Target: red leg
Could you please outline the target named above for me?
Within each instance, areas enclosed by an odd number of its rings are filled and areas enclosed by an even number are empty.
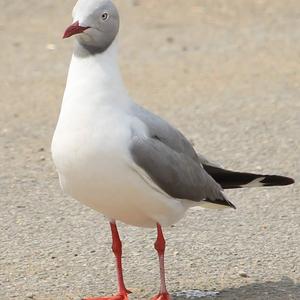
[[[160,224],[157,224],[157,239],[154,245],[156,250],[158,254],[160,267],[160,282],[161,282],[159,294],[153,298],[151,299],[154,300],[171,300],[171,298],[166,288],[165,276],[164,257],[165,249],[165,245],[166,245],[161,226]]]
[[[114,254],[116,259],[117,273],[119,292],[116,296],[106,297],[90,298],[82,299],[85,300],[128,300],[128,293],[132,293],[126,289],[124,282],[122,268],[122,243],[120,239],[117,227],[115,221],[111,221],[110,224],[112,236],[112,250]]]

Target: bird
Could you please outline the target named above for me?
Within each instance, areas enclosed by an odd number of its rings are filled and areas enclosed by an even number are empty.
[[[291,185],[295,180],[284,176],[255,174],[229,170],[197,153],[189,140],[178,130],[162,118],[139,105],[130,97],[123,81],[118,62],[118,51],[117,42],[120,24],[120,16],[117,8],[111,0],[78,0],[73,10],[73,22],[64,32],[63,39],[74,37],[74,46],[61,108],[51,147],[53,160],[58,173],[60,184],[64,192],[107,217],[109,222],[112,236],[112,250],[115,256],[118,282],[118,293],[113,296],[89,298],[83,300],[128,300],[130,292],[125,286],[122,268],[122,244],[118,231],[117,222],[121,222],[129,225],[156,229],[157,235],[154,247],[158,254],[160,270],[160,292],[151,300],[170,300],[171,296],[166,287],[164,258],[166,243],[163,232],[163,228],[174,224],[181,219],[189,208],[198,207],[222,209],[235,207],[223,190],[248,187]]]

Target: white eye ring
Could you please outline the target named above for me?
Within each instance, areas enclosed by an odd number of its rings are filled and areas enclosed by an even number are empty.
[[[109,17],[109,14],[106,12],[104,12],[104,14],[103,12],[101,16],[102,20],[106,21]]]

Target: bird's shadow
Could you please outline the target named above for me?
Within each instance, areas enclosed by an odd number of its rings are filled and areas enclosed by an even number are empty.
[[[192,296],[188,293],[180,292],[180,295],[173,295],[172,298],[174,300],[199,300],[197,299],[206,300],[270,300],[295,300],[300,299],[300,283],[296,283],[288,277],[284,277],[279,281],[275,282],[273,281],[269,281],[261,283],[253,283],[236,288],[230,288],[219,291],[218,295],[212,296]]]

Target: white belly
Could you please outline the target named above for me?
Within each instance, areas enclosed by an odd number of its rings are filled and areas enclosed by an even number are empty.
[[[177,222],[184,214],[187,208],[184,201],[173,199],[153,188],[135,171],[133,162],[129,153],[128,146],[131,133],[128,126],[115,126],[115,129],[107,130],[107,127],[102,133],[90,134],[94,130],[84,125],[85,131],[77,130],[73,132],[57,129],[54,137],[52,149],[54,161],[58,171],[62,188],[66,192],[74,198],[112,219],[115,219],[131,225],[143,227],[155,227],[157,223],[167,226]],[[94,124],[97,128],[101,128],[100,124],[96,125]]]

